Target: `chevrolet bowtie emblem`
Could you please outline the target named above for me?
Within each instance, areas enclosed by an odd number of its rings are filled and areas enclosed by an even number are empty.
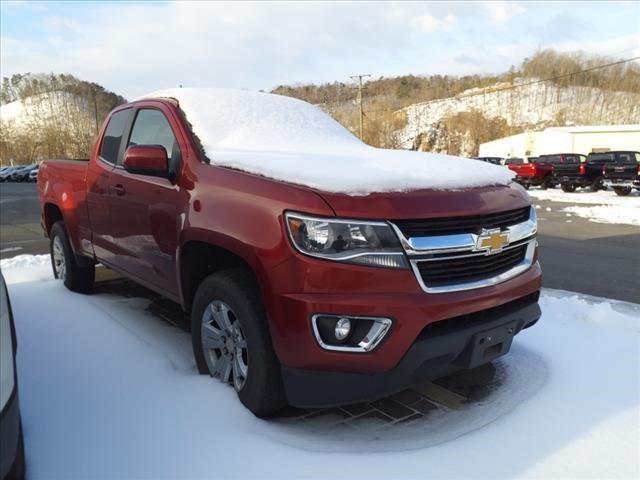
[[[477,250],[483,250],[488,252],[486,253],[495,253],[501,251],[504,247],[508,245],[508,233],[497,230],[495,231],[483,231],[481,235],[478,238],[476,245]]]

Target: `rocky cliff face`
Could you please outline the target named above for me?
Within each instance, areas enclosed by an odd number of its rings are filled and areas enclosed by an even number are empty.
[[[498,84],[490,88],[468,90],[455,97],[414,104],[400,111],[407,119],[406,126],[396,133],[401,148],[451,153],[470,156],[477,154],[478,143],[529,130],[540,130],[549,126],[604,124],[640,124],[640,94],[609,91],[587,87],[559,87],[549,82],[529,84],[536,79],[519,79],[510,84]],[[478,122],[494,122],[493,131],[478,132]],[[475,121],[459,123],[460,114],[472,114],[476,117]]]

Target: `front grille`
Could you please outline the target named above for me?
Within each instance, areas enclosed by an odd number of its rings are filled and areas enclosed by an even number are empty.
[[[499,275],[512,269],[524,260],[528,244],[524,244],[495,254],[488,255],[482,254],[470,256],[451,257],[446,259],[423,261],[417,262],[417,267],[424,283],[428,287],[435,287],[462,283],[466,283],[489,278]]]
[[[400,220],[394,222],[406,238],[440,235],[447,235],[465,233],[479,233],[482,229],[505,228],[529,220],[530,206],[518,209],[502,212],[482,215],[431,219],[411,220]]]

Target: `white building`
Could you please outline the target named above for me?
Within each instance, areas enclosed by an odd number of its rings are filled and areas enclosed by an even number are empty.
[[[620,150],[640,151],[640,124],[635,125],[606,125],[584,126],[551,127],[539,132],[529,132],[511,136],[481,144],[479,148],[479,156],[514,157],[524,157],[558,153],[574,153],[587,154],[593,152]]]

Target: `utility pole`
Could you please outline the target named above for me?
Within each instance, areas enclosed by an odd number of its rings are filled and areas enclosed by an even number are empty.
[[[363,136],[363,119],[364,115],[363,108],[363,99],[362,94],[363,88],[363,78],[372,76],[369,74],[360,74],[358,75],[350,76],[351,79],[356,80],[357,78],[358,84],[357,88],[358,90],[358,100],[360,113],[359,130],[360,135],[360,139],[364,141]]]
[[[97,87],[94,87],[93,90],[94,116],[95,122],[96,136],[99,132],[98,116],[97,99]]]

